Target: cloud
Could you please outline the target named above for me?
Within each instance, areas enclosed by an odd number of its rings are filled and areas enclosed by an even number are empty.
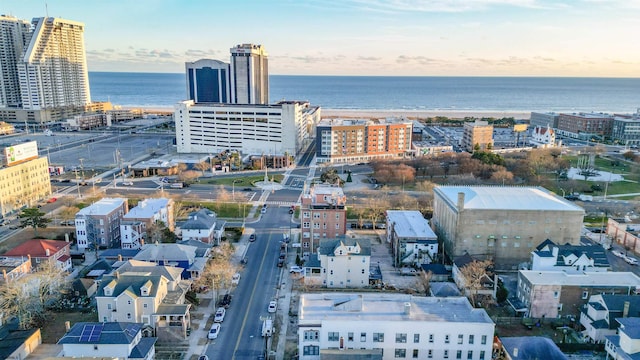
[[[402,64],[406,64],[415,63],[422,65],[436,65],[442,63],[442,61],[438,59],[426,57],[424,56],[415,56],[399,55],[396,59],[396,63]]]
[[[357,60],[366,61],[378,61],[382,59],[381,57],[367,56],[359,56],[358,55]]]
[[[380,12],[455,12],[474,11],[486,9],[495,6],[509,6],[527,8],[545,8],[551,5],[542,5],[539,0],[351,0],[346,3],[362,10]]]

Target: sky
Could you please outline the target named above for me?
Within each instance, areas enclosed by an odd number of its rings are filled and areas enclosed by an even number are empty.
[[[184,62],[207,58],[229,62],[229,48],[242,43],[263,44],[269,55],[269,71],[271,75],[361,75],[384,76],[565,76],[588,77],[640,77],[640,48],[637,43],[640,32],[640,0],[234,0],[0,0],[0,13],[28,20],[45,15],[83,22],[85,26],[85,44],[89,71],[146,72],[184,73]]]

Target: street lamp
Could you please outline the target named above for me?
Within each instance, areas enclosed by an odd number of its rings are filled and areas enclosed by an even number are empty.
[[[237,182],[241,182],[244,180],[240,179],[234,179],[232,182],[232,200],[235,201],[235,183]]]

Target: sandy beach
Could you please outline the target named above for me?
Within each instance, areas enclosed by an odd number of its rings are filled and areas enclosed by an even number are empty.
[[[425,119],[431,117],[443,116],[453,119],[462,119],[466,117],[473,117],[477,118],[488,117],[499,118],[508,117],[512,117],[516,119],[530,119],[530,112],[502,111],[463,110],[370,110],[348,109],[328,109],[322,108],[322,117],[338,117],[361,118],[376,118],[397,117],[416,118]]]

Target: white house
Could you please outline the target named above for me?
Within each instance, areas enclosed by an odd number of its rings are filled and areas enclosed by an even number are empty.
[[[438,253],[438,238],[430,226],[429,223],[419,211],[387,210],[386,215],[387,242],[391,243],[395,267],[412,266],[417,267],[423,264],[429,264],[435,259]]]
[[[79,250],[83,250],[91,246],[111,248],[120,241],[120,223],[123,216],[128,212],[128,204],[125,198],[104,198],[82,209],[76,213],[75,221],[77,244]]]
[[[318,285],[325,286],[329,288],[355,288],[369,286],[369,273],[370,265],[371,247],[369,239],[353,239],[341,237],[338,239],[327,239],[321,240],[316,256],[311,256],[305,265],[305,276],[304,281],[306,285]]]
[[[563,271],[569,273],[596,272],[603,272],[611,270],[606,253],[603,247],[598,245],[585,246],[579,245],[557,245],[552,241],[547,239],[532,252],[531,263],[531,270],[550,271]]]
[[[58,342],[63,348],[63,356],[70,358],[97,358],[143,360],[151,360],[155,358],[155,349],[156,337],[142,337],[143,324],[128,322],[103,322],[89,323],[81,322],[73,325]]]
[[[619,323],[618,335],[606,336],[605,349],[607,353],[607,359],[622,360],[637,359],[640,352],[640,318],[636,317],[630,317],[628,318],[619,318],[615,320]]]
[[[161,223],[173,232],[175,225],[173,212],[174,203],[172,199],[162,198],[156,199],[146,199],[139,202],[137,206],[129,210],[129,212],[123,216],[120,226],[121,244],[121,249],[140,249],[145,242],[150,242],[146,239],[147,235],[147,229],[155,223]]]
[[[417,297],[401,294],[361,293],[314,293],[301,295],[298,316],[298,352],[301,360],[317,360],[339,354],[343,358],[355,358],[366,355],[371,359],[417,358],[422,359],[454,359],[459,358],[476,360],[491,359],[495,324],[483,309],[474,309],[465,297],[438,298],[434,297]]]
[[[636,295],[609,295],[597,294],[590,297],[586,307],[585,311],[581,312],[579,321],[586,329],[581,333],[592,342],[599,343],[604,341],[606,336],[611,335],[616,335],[618,324],[615,320],[618,318],[635,317],[640,316],[640,297]]]
[[[190,214],[188,220],[180,226],[181,232],[181,236],[183,240],[198,240],[202,242],[210,244],[219,243],[224,233],[225,221],[217,219],[216,213],[207,209],[201,209]]]
[[[537,146],[542,148],[553,147],[555,146],[556,137],[555,132],[550,126],[544,127],[540,126],[536,126],[533,130],[532,136],[530,140],[530,143]]]

